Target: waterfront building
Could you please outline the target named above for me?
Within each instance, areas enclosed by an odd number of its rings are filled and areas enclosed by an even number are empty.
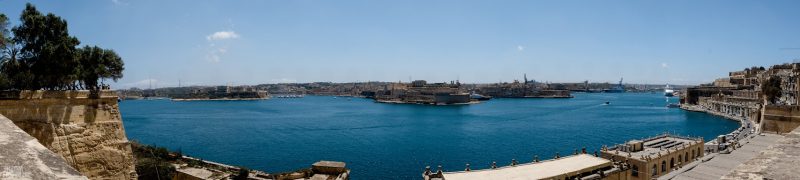
[[[768,70],[762,67],[755,67],[747,68],[741,71],[729,72],[728,77],[717,79],[710,85],[687,88],[681,98],[681,107],[688,110],[707,112],[713,114],[740,121],[752,121],[759,132],[787,133],[800,125],[800,88],[798,81],[800,77],[800,63],[789,63],[771,66]],[[774,102],[765,100],[762,90],[762,83],[767,81],[771,78],[780,78],[780,95]]]
[[[442,172],[441,167],[434,173],[428,166],[422,175],[424,180],[475,180],[492,179],[515,180],[540,179],[566,180],[579,179],[597,179],[620,180],[626,180],[625,174],[626,168],[624,164],[599,157],[587,154],[585,150],[581,153],[577,153],[573,155],[564,157],[557,157],[553,159],[542,161],[536,159],[532,162],[518,165],[514,159],[511,165],[502,167],[494,167],[490,169],[474,170],[469,169],[468,163],[465,171],[451,172]]]
[[[225,86],[203,87],[184,87],[180,88],[168,89],[170,97],[174,100],[203,100],[226,99],[266,99],[270,97],[267,91],[252,86],[248,86]]]
[[[548,84],[542,84],[535,81],[528,81],[526,76],[524,82],[515,81],[511,83],[499,83],[484,85],[475,88],[474,91],[482,95],[486,95],[499,98],[570,98],[572,97],[569,90],[561,89],[555,89]]]
[[[376,92],[374,97],[377,102],[394,103],[432,104],[464,104],[472,102],[469,95],[461,86],[460,82],[452,81],[449,83],[436,83],[430,84],[423,80],[416,80],[407,85],[392,85],[390,90],[388,85],[384,87],[384,90]]]
[[[626,179],[630,179],[634,180],[641,179],[651,179],[659,177],[679,168],[686,164],[696,161],[704,155],[704,142],[702,138],[697,138],[685,137],[667,134],[657,136],[640,140],[631,140],[624,144],[617,145],[609,148],[604,146],[601,150],[601,157],[617,162],[623,162],[628,165],[629,171],[625,172]]]

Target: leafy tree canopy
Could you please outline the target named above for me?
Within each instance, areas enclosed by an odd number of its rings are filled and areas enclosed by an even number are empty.
[[[43,89],[48,90],[65,90],[86,89],[95,91],[103,88],[102,80],[109,79],[115,81],[123,77],[124,64],[121,57],[112,50],[86,46],[82,48],[75,48],[81,43],[77,38],[69,35],[67,21],[51,13],[43,14],[37,10],[35,6],[29,3],[20,15],[20,24],[8,30],[9,26],[8,19],[5,15],[0,15],[0,47],[2,47],[2,55],[0,61],[0,88],[4,89],[35,90]]]

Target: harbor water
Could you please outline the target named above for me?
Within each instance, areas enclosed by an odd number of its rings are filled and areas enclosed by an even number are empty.
[[[461,171],[468,162],[473,170],[488,168],[493,160],[503,167],[515,159],[521,163],[530,162],[536,154],[541,160],[553,158],[558,151],[562,156],[585,147],[590,153],[605,145],[611,145],[667,132],[689,136],[703,137],[707,140],[739,128],[738,122],[706,114],[665,107],[665,97],[660,93],[578,93],[569,99],[495,99],[472,105],[444,106],[375,103],[370,99],[322,96],[286,99],[279,98],[259,101],[202,101],[130,100],[121,102],[120,107],[129,140],[170,148],[198,158],[270,172],[286,172],[308,167],[318,160],[344,161],[352,171],[351,179],[420,179],[425,166],[442,165],[445,171]]]

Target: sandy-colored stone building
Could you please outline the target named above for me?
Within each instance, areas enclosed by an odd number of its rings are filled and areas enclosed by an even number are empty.
[[[587,154],[585,152],[565,157],[558,157],[553,159],[522,164],[513,164],[509,166],[478,170],[470,170],[468,165],[466,171],[450,172],[442,172],[440,168],[437,172],[432,172],[428,166],[422,176],[424,180],[474,180],[493,179],[516,180],[539,179],[565,180],[578,179],[596,179],[619,180],[627,180],[626,167],[622,164],[610,160]]]
[[[702,138],[695,138],[685,137],[667,134],[657,136],[640,140],[632,140],[624,144],[617,145],[613,147],[603,147],[601,151],[601,157],[615,161],[623,162],[628,165],[629,169],[626,173],[627,179],[635,180],[640,179],[653,179],[673,171],[691,162],[695,161],[704,155],[704,142]]]

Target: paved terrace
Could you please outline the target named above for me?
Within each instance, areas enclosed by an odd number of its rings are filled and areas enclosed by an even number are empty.
[[[66,163],[62,157],[47,149],[34,138],[18,127],[10,120],[0,114],[0,179],[87,179],[76,170]]]
[[[735,168],[741,164],[755,157],[782,138],[783,136],[772,134],[766,134],[762,135],[754,135],[744,138],[739,141],[743,146],[738,147],[729,154],[718,154],[716,153],[707,155],[700,161],[696,161],[685,166],[681,169],[660,177],[657,179],[694,180],[714,180],[719,179],[728,174]]]
[[[797,166],[800,165],[800,128],[796,128],[792,132],[788,133],[785,137],[778,140],[776,144],[771,146],[759,154],[754,158],[749,160],[732,170],[732,172],[721,178],[724,179],[796,179],[800,178],[800,173]]]

